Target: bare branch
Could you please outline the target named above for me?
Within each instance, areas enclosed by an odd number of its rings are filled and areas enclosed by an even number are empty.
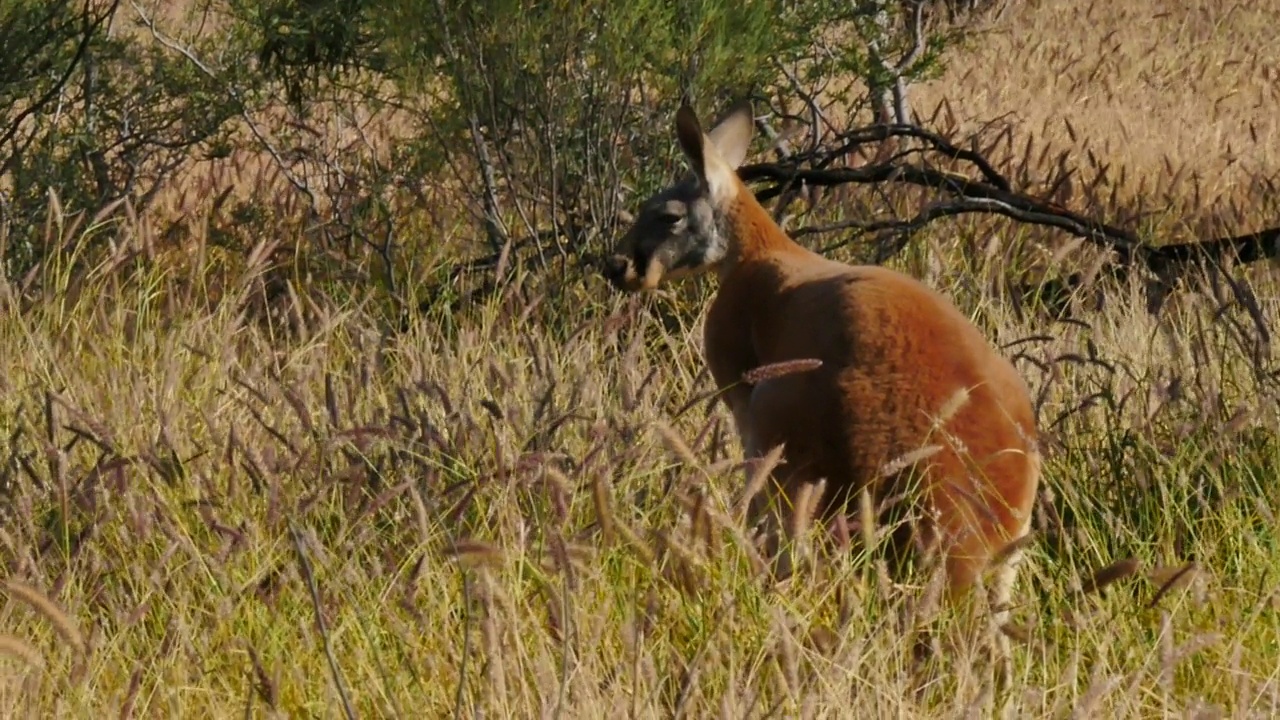
[[[765,181],[755,194],[762,201],[773,199],[796,185],[832,187],[844,185],[897,183],[935,189],[951,197],[931,204],[909,220],[850,220],[830,225],[802,227],[793,233],[798,236],[853,230],[857,232],[824,249],[830,251],[868,233],[880,233],[881,260],[902,249],[915,233],[934,220],[965,214],[980,213],[1000,215],[1024,223],[1056,228],[1116,253],[1120,268],[1138,265],[1154,267],[1232,260],[1243,264],[1280,257],[1280,226],[1240,235],[1156,246],[1146,244],[1134,231],[1071,211],[1057,204],[1012,190],[1009,183],[979,152],[961,149],[937,134],[914,125],[875,125],[843,132],[832,146],[812,148],[783,163],[760,163],[741,167],[738,174],[746,183]],[[832,163],[858,146],[895,137],[919,139],[931,150],[951,160],[962,160],[974,166],[981,177],[976,179],[923,164],[902,162],[903,158],[921,154],[923,150],[907,150],[886,161],[855,168],[832,168]]]
[[[894,68],[894,73],[900,78],[916,62],[923,53],[926,42],[926,36],[924,30],[924,12],[925,0],[915,0],[913,10],[912,35],[913,45],[911,49]]]
[[[975,166],[985,181],[1000,190],[1007,191],[1011,189],[1009,181],[979,152],[958,147],[937,133],[916,125],[904,124],[877,124],[844,132],[839,138],[839,144],[830,149],[817,148],[812,154],[825,156],[824,160],[813,163],[815,167],[826,167],[833,160],[846,154],[859,146],[900,137],[916,139],[925,142],[931,149],[949,159],[964,161]]]
[[[1099,244],[1114,248],[1125,258],[1127,253],[1137,250],[1142,244],[1136,233],[1073,213],[1065,208],[959,175],[917,165],[906,165],[889,162],[855,168],[824,169],[818,170],[789,167],[774,163],[749,165],[740,168],[739,173],[744,181],[769,180],[773,183],[756,192],[757,198],[763,201],[775,197],[788,182],[800,181],[808,184],[830,187],[852,183],[871,184],[894,182],[938,189],[961,198],[996,201],[990,208],[1004,208],[1005,214],[1021,211],[1031,217],[1041,216],[1043,222]],[[976,212],[969,208],[963,212]]]
[[[925,45],[925,38],[923,18],[924,6],[924,0],[914,0],[912,31],[913,47],[892,70],[893,80],[892,92],[896,119],[903,124],[913,120],[908,100],[907,82],[905,76],[910,67],[915,64],[923,53]]]

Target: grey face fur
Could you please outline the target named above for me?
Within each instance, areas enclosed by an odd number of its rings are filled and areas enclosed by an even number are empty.
[[[720,215],[695,175],[690,173],[677,183],[653,195],[642,204],[632,225],[617,245],[606,269],[610,281],[620,289],[631,291],[656,287],[659,281],[697,273],[723,259],[727,248]]]
[[[736,169],[744,159],[751,137],[753,119],[749,104],[739,102],[710,132],[704,134],[692,110],[682,106],[676,117],[676,133],[691,170],[679,182],[654,194],[642,203],[631,226],[618,243],[604,265],[603,273],[616,288],[627,291],[652,290],[665,280],[696,274],[714,266],[726,257],[731,245],[724,216],[736,197],[737,188]]]

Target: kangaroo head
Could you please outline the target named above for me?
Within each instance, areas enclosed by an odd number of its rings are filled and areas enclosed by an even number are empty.
[[[752,137],[753,117],[749,101],[736,103],[712,130],[704,133],[694,112],[687,104],[680,107],[675,118],[675,132],[690,171],[676,183],[654,194],[642,203],[631,225],[603,264],[603,274],[618,289],[627,291],[652,290],[663,281],[699,273],[718,264],[730,251],[730,238],[726,216],[732,211],[742,186],[735,172],[745,158]]]

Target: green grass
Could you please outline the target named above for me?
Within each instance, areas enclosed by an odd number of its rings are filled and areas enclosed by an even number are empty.
[[[946,628],[952,615],[915,589],[894,586],[862,554],[833,554],[778,587],[762,581],[732,513],[744,479],[726,411],[694,401],[710,388],[700,355],[699,290],[670,299],[617,297],[592,279],[545,297],[533,276],[446,324],[427,313],[396,335],[360,306],[286,299],[276,316],[254,315],[255,272],[214,305],[183,300],[174,277],[144,269],[90,280],[73,299],[5,309],[0,327],[0,490],[6,502],[0,529],[0,557],[8,577],[34,588],[54,609],[10,592],[0,605],[0,706],[13,716],[341,716],[344,694],[358,716],[761,717],[935,717],[1000,706],[1017,717],[1152,717],[1204,711],[1242,718],[1280,708],[1280,620],[1277,616],[1275,391],[1215,304],[1188,296],[1158,319],[1145,314],[1138,291],[1113,287],[1104,311],[1081,310],[1071,324],[1028,313],[1025,320],[960,277],[943,287],[1006,342],[1042,335],[1013,349],[1041,403],[1048,460],[1033,542],[1017,588],[1015,676],[1007,693],[989,696],[986,664],[964,652],[946,655],[930,676],[912,672],[909,638],[894,628],[902,608]],[[1102,591],[1078,592],[1096,570],[1126,559]],[[1239,407],[1254,415],[1228,422]]]

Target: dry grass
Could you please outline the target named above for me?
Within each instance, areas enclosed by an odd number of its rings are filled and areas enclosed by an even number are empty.
[[[284,288],[280,315],[251,322],[246,310],[261,292],[262,265],[249,264],[206,302],[200,279],[222,262],[206,245],[218,217],[184,224],[193,251],[181,273],[158,263],[96,275],[65,296],[66,279],[51,269],[48,300],[20,313],[0,287],[0,564],[0,704],[6,716],[337,716],[484,717],[851,717],[984,716],[999,708],[1012,717],[1262,717],[1280,712],[1277,493],[1272,480],[1280,467],[1274,358],[1231,297],[1191,297],[1153,318],[1138,286],[1117,288],[1064,323],[1015,308],[962,273],[936,273],[936,282],[1009,348],[1036,392],[1047,452],[1046,485],[1013,608],[1014,674],[1006,690],[992,688],[986,663],[965,645],[928,672],[915,672],[900,619],[952,630],[960,624],[933,601],[937,591],[894,587],[880,564],[841,554],[772,588],[740,522],[744,485],[761,486],[758,467],[743,468],[725,411],[707,404],[697,311],[678,300],[617,298],[591,277],[549,300],[532,276],[467,314],[427,313],[389,335],[369,307],[318,300],[302,285]],[[952,104],[972,120],[1017,109],[1040,142],[1069,146],[1044,120],[1074,104],[1029,88],[1065,93],[1133,82],[1143,64],[1112,63],[1088,85],[1070,89],[1079,67],[1047,72],[1044,63],[1087,53],[1122,12],[1047,1],[1015,12],[1005,33],[970,51],[992,69],[953,76]],[[1110,102],[1133,142],[1086,102],[1071,123],[1137,174],[1158,171],[1162,154],[1227,178],[1222,150],[1168,119],[1204,99],[1131,83]],[[1140,49],[1146,31],[1166,42],[1147,61],[1171,78],[1247,51],[1257,16],[1239,8],[1221,16],[1240,25],[1227,42],[1204,33],[1215,14],[1178,8],[1162,31],[1123,29],[1105,43]],[[1260,110],[1201,116],[1203,134],[1273,121],[1274,100]],[[168,226],[144,217],[124,229],[138,247],[155,242]],[[175,209],[218,194],[206,176]],[[992,225],[961,226],[963,242],[982,242]],[[1277,159],[1263,140],[1253,158],[1272,173]],[[827,528],[813,527],[810,547],[828,553]],[[1255,207],[1241,218],[1259,227],[1275,220]],[[1259,301],[1266,319],[1280,312],[1274,292]],[[837,523],[834,544],[847,544],[851,530]]]
[[[1280,8],[1276,0],[1221,2],[1206,0],[1160,0],[1146,3],[1076,2],[1069,0],[1041,0],[1012,4],[999,21],[981,29],[964,50],[948,55],[948,72],[917,90],[916,99],[923,110],[948,102],[962,128],[973,131],[999,117],[1012,123],[1018,150],[1028,141],[1072,153],[1071,166],[1085,166],[1088,151],[1112,167],[1114,174],[1126,169],[1135,191],[1144,182],[1147,192],[1166,188],[1179,195],[1189,195],[1198,177],[1202,203],[1217,203],[1248,193],[1257,173],[1274,176],[1280,164],[1280,120],[1274,110],[1280,103],[1280,73],[1273,59],[1274,20]],[[1176,179],[1170,168],[1186,170]]]
[[[938,669],[929,685],[909,669],[909,641],[895,632],[897,607],[913,599],[854,556],[770,588],[735,516],[743,477],[722,411],[675,413],[704,389],[695,325],[673,335],[637,303],[585,287],[578,302],[601,311],[579,321],[506,295],[449,334],[430,317],[396,337],[381,337],[359,308],[317,310],[298,300],[298,334],[284,338],[245,323],[238,309],[254,282],[227,295],[220,310],[178,318],[147,311],[147,296],[168,281],[145,274],[112,294],[113,302],[43,309],[4,321],[3,486],[9,499],[0,554],[15,579],[0,612],[5,641],[4,706],[78,716],[130,707],[138,714],[226,715],[248,706],[290,714],[335,712],[347,696],[356,714],[531,715],[563,708],[570,717],[622,713],[747,716],[773,706],[786,716],[839,717],[852,697],[879,716],[933,716],[998,702],[1026,717],[1092,704],[1110,716],[1150,716],[1207,704],[1230,713],[1276,708],[1274,592],[1264,578],[1274,567],[1274,491],[1273,388],[1252,379],[1227,325],[1208,325],[1209,306],[1177,321],[1177,345],[1127,302],[1022,348],[1050,372],[1023,364],[1043,401],[1051,501],[1041,510],[1015,617],[1019,639],[1012,693],[991,694],[983,661],[962,656]],[[1033,330],[989,307],[1005,339]],[[1118,407],[1076,408],[1095,389],[1112,394]],[[950,622],[928,602],[913,615],[917,622]],[[1185,378],[1181,398],[1161,394],[1174,373]],[[1261,415],[1221,428],[1236,406]]]

